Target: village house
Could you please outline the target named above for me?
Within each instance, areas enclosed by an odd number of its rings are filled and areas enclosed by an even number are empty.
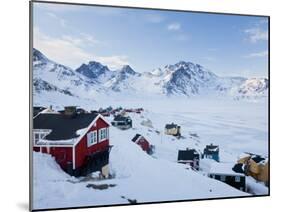
[[[208,176],[211,178],[218,180],[227,184],[237,189],[242,191],[246,191],[246,180],[245,175],[241,173],[237,173],[232,170],[233,164],[231,163],[215,163],[217,162],[213,163],[210,169]]]
[[[132,120],[129,116],[125,116],[118,114],[120,115],[117,115],[115,116],[113,121],[111,122],[112,126],[114,126],[118,128],[123,130],[128,129],[132,127]]]
[[[265,158],[259,155],[253,154],[249,154],[239,159],[237,163],[234,167],[233,170],[237,172],[242,172],[246,174],[247,176],[251,176],[258,181],[264,182],[264,183],[267,187],[269,184],[269,173],[268,168],[269,170],[268,164],[268,160]],[[240,170],[238,170],[239,168],[237,167],[240,167]]]
[[[213,159],[214,160],[218,162],[219,162],[219,146],[211,144],[209,145],[207,145],[204,149],[203,158]]]
[[[127,113],[130,113],[134,112],[134,109],[125,109],[123,110]]]
[[[84,109],[82,108],[77,108],[76,111],[77,114],[87,113],[89,112]]]
[[[36,116],[33,120],[33,151],[51,154],[64,171],[73,176],[84,176],[95,171],[100,171],[105,178],[109,174],[108,170],[109,154],[111,147],[109,144],[109,124],[102,115],[94,113],[82,113],[78,114],[74,107],[66,107],[64,113],[42,113]]]
[[[178,163],[186,164],[190,166],[191,168],[195,170],[199,170],[199,164],[200,156],[198,152],[194,149],[188,149],[188,148],[185,150],[179,150],[178,153]]]
[[[33,108],[33,118],[39,114],[42,113],[57,113],[57,112],[53,110],[52,106],[47,107],[35,106]]]
[[[45,107],[35,106],[33,108],[33,117],[34,117],[40,113],[41,112],[45,110],[46,108]]]
[[[136,107],[135,112],[139,114],[145,110],[142,108],[137,108]]]
[[[147,152],[149,155],[153,154],[153,153],[155,149],[155,147],[148,142],[145,137],[139,134],[136,134],[132,140],[133,142],[137,144],[141,147],[143,151]]]
[[[136,113],[140,114],[143,110],[143,108],[134,108],[136,109],[130,108],[125,108],[123,111],[126,113]]]
[[[176,124],[172,123],[170,124],[166,124],[165,127],[165,134],[170,135],[177,136],[181,136],[181,127]]]
[[[102,115],[108,117],[110,116],[110,112],[101,112],[103,113],[99,113]]]
[[[84,113],[88,113],[89,112],[85,110],[85,109],[74,106],[67,106],[62,110],[57,111],[62,114],[71,113],[80,114]],[[49,111],[45,113],[50,113],[50,111]]]
[[[109,107],[105,109],[101,108],[98,110],[98,114],[99,113],[104,116],[108,116],[106,117],[110,116],[112,108],[110,107]]]

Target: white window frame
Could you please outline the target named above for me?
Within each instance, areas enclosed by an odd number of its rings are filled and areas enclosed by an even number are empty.
[[[35,129],[37,130],[33,130],[33,142],[34,146],[37,146],[39,141],[42,139],[44,139],[51,131],[52,130],[42,129]],[[36,142],[36,135],[39,135],[39,138]]]
[[[240,182],[241,181],[241,177],[239,176],[235,176],[235,182]]]
[[[103,128],[99,129],[99,142],[101,142],[108,139],[108,128]],[[102,139],[102,132],[106,133],[105,134],[105,135]]]
[[[97,130],[93,130],[95,131],[90,131],[87,135],[87,146],[89,147],[98,143],[97,132]]]

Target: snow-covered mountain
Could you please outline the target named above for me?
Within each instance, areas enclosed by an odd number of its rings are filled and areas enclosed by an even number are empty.
[[[164,73],[166,73],[164,87],[165,93],[170,94],[183,94],[188,96],[190,95],[199,94],[207,88],[213,87],[216,83],[217,85],[218,78],[215,74],[211,72],[199,65],[188,62],[181,61],[173,65],[169,65],[164,67]]]
[[[244,81],[242,85],[240,86],[238,90],[239,94],[243,95],[244,96],[252,96],[261,95],[265,96],[267,95],[268,87],[268,79],[262,78],[251,78],[253,79],[248,79]]]
[[[79,96],[79,90],[87,90],[90,86],[90,80],[70,68],[50,60],[39,51],[33,48],[33,85],[36,92],[41,92],[45,91],[54,92],[59,92],[63,91],[66,93],[71,93],[75,95]]]
[[[267,96],[268,86],[268,80],[265,78],[257,78],[249,79],[241,77],[220,77],[202,66],[191,62],[181,61],[173,65],[167,65],[162,68],[157,68],[149,72],[139,73],[132,69],[129,65],[125,65],[119,70],[111,70],[106,66],[96,61],[91,61],[87,64],[83,64],[75,70],[55,62],[49,59],[39,51],[35,49],[33,51],[33,82],[35,93],[50,92],[59,92],[63,94],[81,97],[85,97],[89,99],[94,98],[98,94],[130,93],[141,94],[170,96],[177,95],[189,96],[208,95],[219,95],[245,97],[256,97]]]
[[[105,84],[106,88],[116,92],[119,92],[127,90],[134,91],[132,90],[136,90],[131,82],[135,80],[141,80],[141,74],[134,71],[129,65],[125,65],[119,70],[113,72],[112,76]]]
[[[44,91],[48,92],[52,91],[53,92],[59,92],[59,93],[71,96],[74,96],[70,91],[61,89],[54,85],[49,83],[48,82],[41,79],[36,78],[36,79],[33,80],[33,84],[35,91],[36,92],[40,93]]]
[[[111,78],[112,76],[112,71],[110,71],[108,67],[101,64],[101,63],[95,61],[91,61],[87,64],[83,64],[78,68],[75,71],[90,79],[99,83],[101,83]]]

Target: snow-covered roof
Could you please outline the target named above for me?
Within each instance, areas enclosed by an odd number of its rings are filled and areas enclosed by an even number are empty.
[[[113,121],[116,122],[125,122],[130,120],[132,119],[128,116],[116,115],[118,116],[115,116]]]
[[[199,153],[194,149],[188,149],[184,150],[179,150],[178,153],[178,161],[180,162],[192,160],[197,159],[199,159]]]
[[[99,114],[88,113],[90,114],[78,114],[74,117],[66,117],[65,115],[61,114],[56,114],[42,113],[40,114],[34,118],[33,123],[33,127],[35,130],[42,129],[47,129],[52,131],[45,137],[46,140],[55,141],[68,140],[80,137],[78,133],[77,135],[77,131],[84,128],[87,128],[98,115]]]
[[[39,140],[40,141],[36,142],[36,145],[42,145],[46,146],[50,145],[54,146],[56,145],[63,146],[72,145],[78,140],[80,136],[86,133],[87,129],[88,128],[82,128],[84,129],[80,129],[76,131],[76,135],[79,137],[69,139],[59,140],[49,140],[44,138]]]
[[[52,140],[40,139],[36,144],[36,145],[40,145],[41,147],[41,145],[48,146],[48,145],[53,146],[60,145],[58,146],[62,146],[66,145],[64,146],[73,145],[77,140],[77,138],[73,138],[75,139],[58,140],[54,140],[56,141]]]
[[[132,141],[135,142],[139,140],[142,136],[143,135],[137,134],[133,137]]]
[[[165,127],[167,129],[171,129],[179,127],[177,124],[172,123],[170,124],[166,124]]]
[[[229,163],[213,163],[211,166],[209,173],[212,174],[216,174],[231,175],[235,175],[244,176],[243,174],[234,172],[232,169],[234,165],[235,164]]]
[[[220,151],[219,150],[219,146],[217,145],[209,144],[211,145],[207,145],[204,150],[205,153],[209,153],[210,154],[216,152]]]

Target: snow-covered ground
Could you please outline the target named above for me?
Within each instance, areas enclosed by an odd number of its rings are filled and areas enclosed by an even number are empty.
[[[237,101],[218,98],[214,99],[198,98],[173,98],[152,96],[145,99],[139,98],[126,98],[116,95],[109,98],[103,97],[94,101],[86,100],[80,101],[74,97],[76,105],[89,109],[94,109],[111,106],[115,107],[120,106],[128,108],[144,107],[144,112],[140,114],[130,113],[133,123],[133,128],[125,131],[110,126],[110,142],[113,147],[110,154],[110,172],[116,176],[112,179],[99,181],[75,179],[64,173],[50,156],[34,152],[34,208],[38,209],[43,208],[103,205],[112,204],[128,204],[132,199],[138,202],[144,202],[201,199],[218,197],[245,196],[249,194],[237,190],[219,181],[208,178],[204,172],[213,161],[201,160],[202,170],[198,172],[187,170],[184,165],[176,163],[178,149],[195,148],[201,152],[206,145],[211,143],[219,145],[221,162],[234,164],[240,155],[247,151],[268,156],[268,116],[267,99]],[[155,153],[151,156],[147,155],[141,148],[131,141],[136,133],[143,134],[151,144],[155,145]],[[173,122],[181,126],[183,138],[178,139],[164,134],[164,125]],[[267,194],[268,190],[264,185],[257,183],[252,178],[246,177],[247,184],[252,194]],[[73,103],[72,99],[57,99],[60,103],[53,101],[51,104],[56,108]],[[90,184],[112,184],[108,189],[100,190],[86,187]],[[50,102],[47,98],[34,99],[45,106],[49,106]],[[141,124],[148,120],[152,121],[152,128]],[[109,121],[113,118],[109,117]]]

